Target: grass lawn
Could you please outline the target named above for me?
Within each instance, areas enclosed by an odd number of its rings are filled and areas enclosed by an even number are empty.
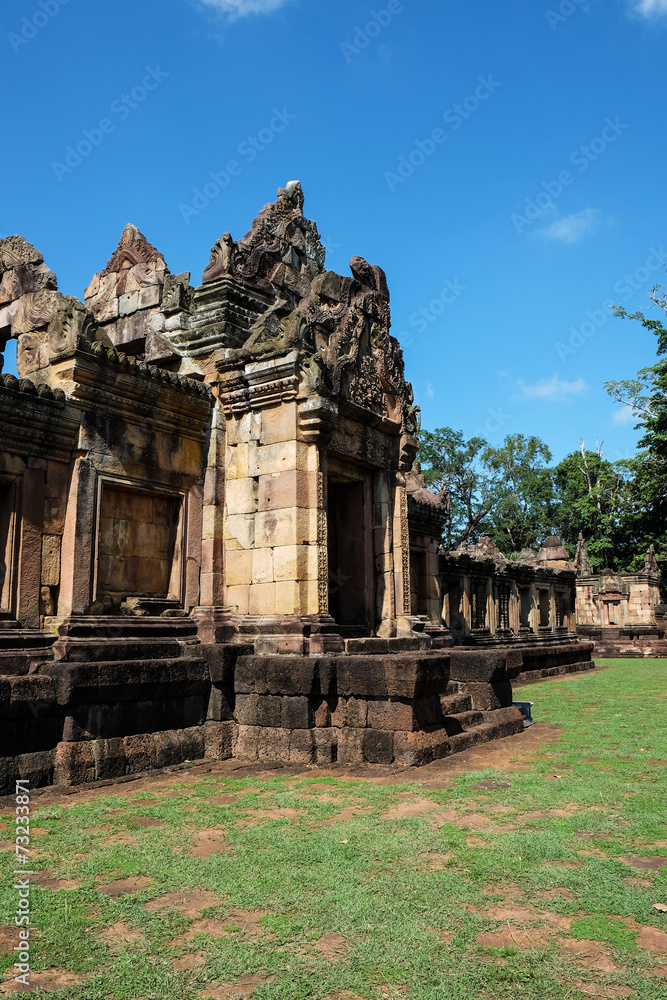
[[[65,796],[36,796],[32,801],[34,887],[32,891],[34,992],[13,994],[92,1000],[184,1000],[250,997],[260,1000],[372,1000],[383,997],[416,1000],[614,997],[661,1000],[667,996],[667,916],[652,907],[667,902],[666,732],[667,661],[611,660],[610,669],[521,688],[515,696],[533,702],[537,726],[482,759],[469,752],[422,769],[394,773],[387,768],[360,771],[239,768],[239,761],[217,764]],[[0,994],[14,988],[11,951],[16,941],[12,810],[0,811],[2,890],[0,899]]]

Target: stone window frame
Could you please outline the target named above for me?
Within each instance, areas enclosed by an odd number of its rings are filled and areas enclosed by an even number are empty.
[[[474,631],[488,631],[488,578],[472,577],[471,582],[471,629]]]
[[[157,495],[179,501],[179,512],[174,549],[174,558],[172,569],[178,558],[180,569],[177,579],[175,598],[181,607],[185,607],[187,581],[186,573],[189,514],[189,491],[182,489],[174,489],[140,479],[115,475],[111,473],[97,471],[95,489],[95,516],[93,534],[93,549],[91,589],[91,603],[96,602],[98,595],[98,570],[103,493],[105,484],[110,487],[134,490],[138,493]]]
[[[510,581],[505,579],[498,580],[497,595],[497,625],[498,631],[505,632],[511,632],[511,619],[510,608],[512,596],[512,586]]]
[[[20,570],[20,563],[19,558],[21,543],[20,533],[22,513],[23,476],[0,475],[0,487],[8,487],[8,497],[9,521],[6,551],[9,555],[6,565],[6,577],[1,590],[8,595],[6,606],[2,605],[2,592],[0,592],[0,621],[11,622],[16,620],[18,608],[18,589]]]

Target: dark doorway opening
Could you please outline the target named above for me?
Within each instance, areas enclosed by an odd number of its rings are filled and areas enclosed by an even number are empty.
[[[330,477],[328,483],[327,503],[329,578],[329,611],[341,628],[349,635],[369,635],[373,626],[373,590],[369,522],[370,514],[367,482],[363,481],[338,481]]]

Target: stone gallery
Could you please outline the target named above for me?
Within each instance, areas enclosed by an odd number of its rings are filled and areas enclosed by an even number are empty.
[[[33,246],[16,235],[0,241],[0,348],[16,339],[18,376],[0,376],[0,786],[7,793],[18,775],[38,784],[85,782],[203,757],[321,763],[419,764],[522,729],[522,715],[512,703],[512,679],[523,673],[590,668],[592,643],[578,641],[574,616],[575,570],[557,538],[511,566],[489,543],[448,555],[438,551],[446,505],[425,488],[416,461],[419,416],[398,343],[390,334],[389,294],[384,271],[354,256],[348,277],[328,271],[316,225],[304,217],[302,187],[293,181],[261,213],[238,243],[226,232],[214,246],[200,285],[191,286],[189,274],[171,274],[161,253],[129,224],[106,266],[93,277],[82,302],[58,292],[56,277]]]
[[[618,573],[608,570],[601,574],[594,574],[591,566],[583,537],[580,536],[575,561],[576,570],[577,630],[581,637],[594,642],[596,654],[608,657],[667,657],[667,642],[665,635],[667,624],[667,607],[660,603],[661,576],[653,545],[646,553],[644,569],[637,573]]]

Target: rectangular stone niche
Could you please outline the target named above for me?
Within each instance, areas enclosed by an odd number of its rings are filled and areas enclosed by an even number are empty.
[[[131,487],[111,485],[104,483],[101,502],[97,578],[97,595],[169,597],[182,499],[178,497],[144,491]]]

